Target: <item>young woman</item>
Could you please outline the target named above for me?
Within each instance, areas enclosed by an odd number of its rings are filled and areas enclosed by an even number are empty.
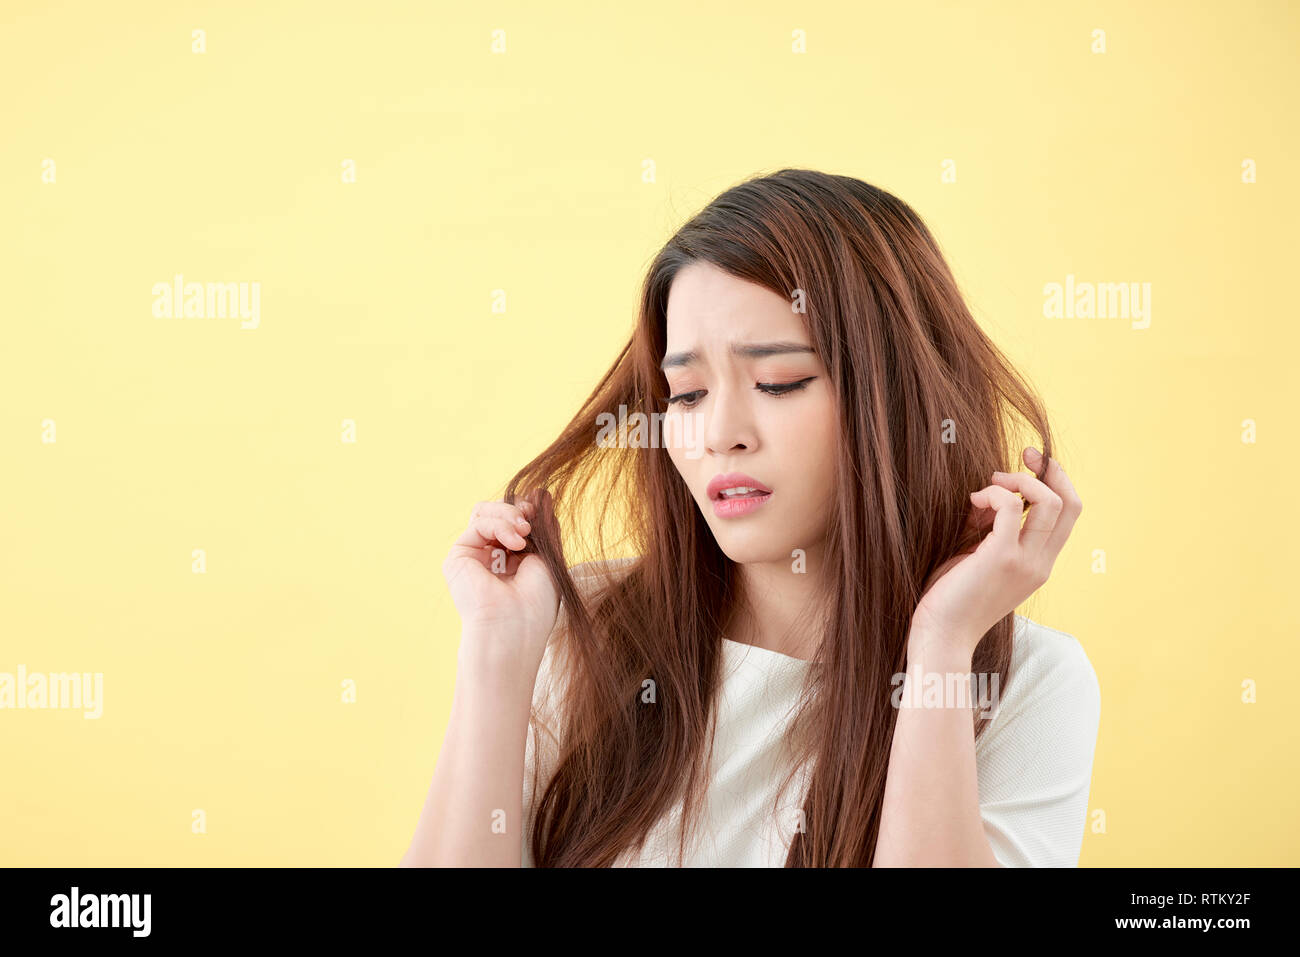
[[[402,865],[1075,866],[1082,843],[1100,704],[1098,679],[1077,640],[1014,613],[1047,579],[1082,505],[1056,460],[1042,403],[975,323],[931,234],[912,209],[889,193],[851,177],[787,168],[726,190],[675,234],[650,265],[632,338],[559,439],[509,481],[501,501],[479,503],[442,567],[463,625],[451,718],[425,806]],[[1010,444],[1019,420],[1029,424],[1043,451]],[[570,568],[565,552],[591,559]]]

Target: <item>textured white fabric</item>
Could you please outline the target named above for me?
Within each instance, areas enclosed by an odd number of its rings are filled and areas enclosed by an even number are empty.
[[[1100,691],[1096,673],[1076,638],[1016,615],[1010,673],[993,718],[976,743],[979,802],[985,833],[1000,864],[1015,867],[1077,866],[1086,820],[1092,767],[1100,714]],[[624,851],[617,866],[783,866],[807,782],[806,766],[778,796],[792,768],[783,749],[785,729],[799,702],[809,663],[769,650],[724,639],[723,679],[716,711],[716,731],[704,817],[695,825],[685,859],[678,860],[680,805],[658,822],[641,849]],[[534,693],[535,720],[530,728],[525,760],[523,866],[534,866],[529,846],[535,806],[556,765],[559,737],[557,711],[564,684],[551,643],[544,656]]]

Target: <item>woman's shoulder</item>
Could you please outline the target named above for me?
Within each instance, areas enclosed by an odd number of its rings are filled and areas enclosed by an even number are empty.
[[[1017,613],[1014,624],[1011,675],[1025,676],[1024,685],[1039,684],[1045,680],[1054,685],[1067,684],[1085,690],[1100,692],[1098,677],[1084,646],[1074,635],[1042,624]]]
[[[625,557],[586,561],[570,567],[569,571],[581,590],[584,584],[588,584],[610,578],[616,578],[631,570],[632,566],[640,560],[640,556]]]
[[[1012,658],[1005,687],[996,692],[997,699],[989,732],[978,741],[982,747],[1001,740],[1046,739],[1067,734],[1083,744],[1095,743],[1100,713],[1100,683],[1095,669],[1082,643],[1072,634],[1045,625],[1017,614],[1014,621]]]
[[[585,561],[568,568],[569,573],[584,604],[590,601],[601,588],[617,580],[630,569],[639,557]],[[547,652],[551,652],[554,646],[560,643],[567,632],[567,611],[562,600],[547,644]]]
[[[562,600],[553,626],[547,641],[534,687],[534,720],[543,725],[550,724],[568,690],[568,679],[573,665],[568,644],[568,615]],[[584,603],[589,602],[601,587],[615,580],[632,567],[638,558],[620,558],[584,562],[571,566],[568,570]]]
[[[1009,682],[1001,694],[990,725],[976,741],[981,815],[997,860],[1005,866],[1076,866],[1084,833],[1100,715],[1100,684],[1082,643],[1071,634],[1016,615]]]
[[[571,566],[568,570],[584,603],[590,601],[600,590],[617,581],[627,574],[638,561],[640,557],[631,557],[587,561]]]

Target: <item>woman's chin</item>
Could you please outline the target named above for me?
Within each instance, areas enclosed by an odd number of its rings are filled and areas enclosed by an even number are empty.
[[[775,562],[787,562],[791,560],[787,552],[778,546],[771,535],[730,533],[716,537],[717,545],[729,560],[736,564],[759,564]]]

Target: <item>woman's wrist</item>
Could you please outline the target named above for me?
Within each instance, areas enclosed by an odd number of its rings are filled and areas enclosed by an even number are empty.
[[[463,632],[457,658],[456,693],[466,700],[477,700],[485,697],[498,702],[531,702],[540,663],[521,653],[518,640],[505,640],[498,634],[478,632],[466,628]]]
[[[908,636],[906,653],[909,666],[921,663],[931,670],[960,670],[969,671],[973,658],[973,651],[979,640],[956,631],[940,631],[936,629],[917,625],[914,621]]]

